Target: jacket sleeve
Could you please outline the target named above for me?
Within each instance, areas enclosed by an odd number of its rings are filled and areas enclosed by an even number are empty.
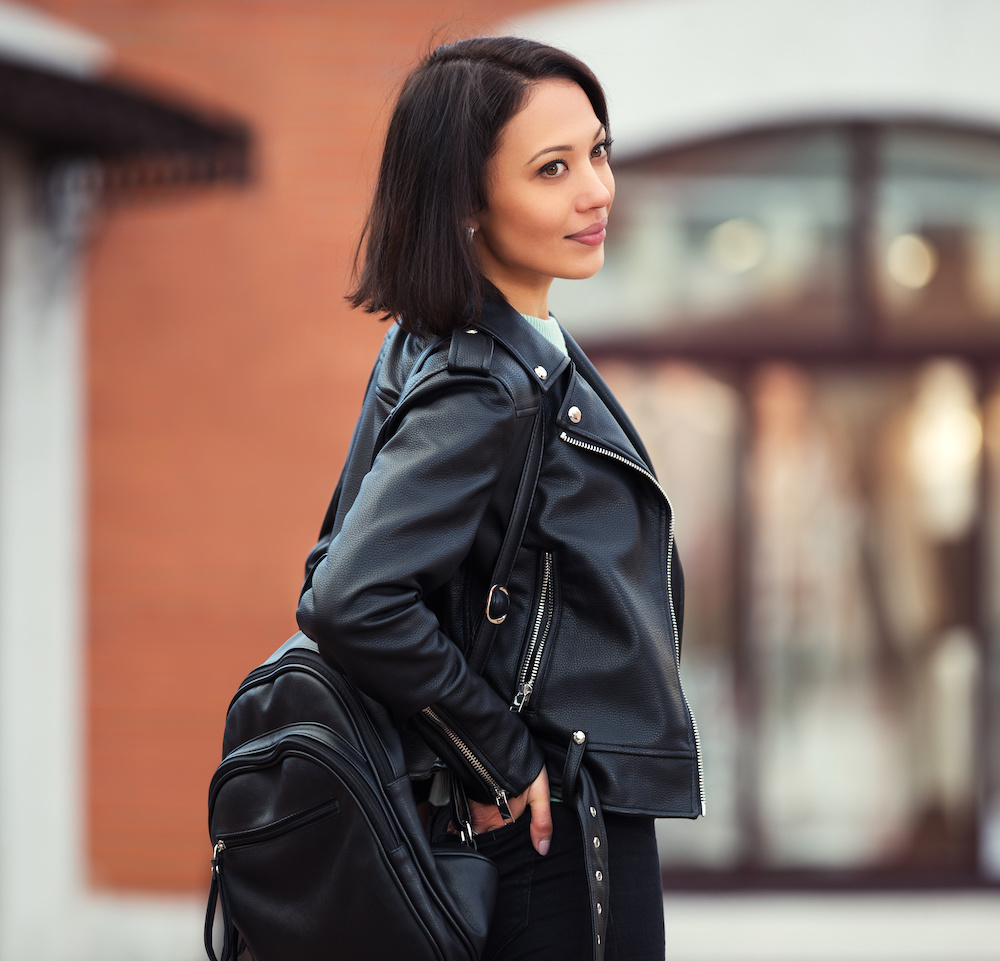
[[[498,381],[488,378],[434,395],[429,401],[412,406],[376,458],[327,553],[315,568],[310,588],[302,594],[297,615],[299,626],[362,690],[388,706],[399,718],[415,720],[422,734],[479,800],[491,800],[502,791],[516,797],[535,779],[544,757],[521,720],[483,678],[469,669],[461,651],[445,634],[423,599],[455,574],[471,547],[513,442],[516,414],[512,398]]]

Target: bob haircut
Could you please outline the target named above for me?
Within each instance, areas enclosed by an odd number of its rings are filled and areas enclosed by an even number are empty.
[[[576,57],[545,44],[514,37],[473,38],[436,48],[414,69],[405,82],[391,116],[373,200],[354,257],[354,286],[347,295],[348,302],[386,320],[394,318],[404,330],[425,339],[444,335],[480,316],[484,296],[501,296],[485,277],[469,235],[470,222],[486,205],[489,164],[506,123],[523,108],[532,86],[547,79],[569,80],[580,86],[609,135],[605,92],[591,70]],[[357,267],[364,247],[363,267]]]

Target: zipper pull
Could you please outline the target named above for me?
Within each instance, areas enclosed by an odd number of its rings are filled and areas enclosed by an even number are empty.
[[[514,820],[508,804],[508,799],[505,791],[501,790],[496,795],[496,803],[504,823]]]
[[[518,690],[512,704],[512,709],[520,713],[524,706],[527,702],[533,690],[533,683],[530,681],[518,684]]]
[[[220,839],[214,847],[213,852],[212,864],[214,873],[218,875],[220,873],[221,867],[220,859],[222,852],[226,850],[226,846],[224,841]]]

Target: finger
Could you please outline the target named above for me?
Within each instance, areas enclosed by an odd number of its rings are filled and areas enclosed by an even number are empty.
[[[530,802],[531,814],[530,836],[533,846],[538,853],[543,856],[549,852],[553,829],[549,799],[545,798]]]
[[[545,794],[529,800],[529,804],[531,811],[530,835],[533,846],[538,853],[543,856],[547,854],[550,848],[553,828],[549,798],[547,792]]]

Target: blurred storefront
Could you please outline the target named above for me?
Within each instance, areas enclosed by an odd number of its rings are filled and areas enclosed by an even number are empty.
[[[621,199],[606,269],[591,286],[605,295],[601,312],[581,301],[569,313],[593,326],[592,345],[659,455],[662,470],[688,516],[678,520],[688,551],[691,686],[709,700],[719,804],[698,831],[672,834],[664,860],[758,874],[795,870],[918,874],[944,882],[1000,878],[996,857],[998,774],[990,754],[996,629],[996,473],[1000,305],[995,290],[999,233],[991,218],[1000,198],[1000,135],[945,127],[863,123],[763,130],[624,163],[617,168]],[[596,323],[612,309],[622,318],[612,329]]]
[[[1000,104],[981,37],[1000,28],[1000,10],[987,4],[701,2],[588,5],[520,19],[513,29],[566,45],[592,63],[609,87],[618,191],[604,270],[585,285],[556,282],[552,307],[588,349],[638,425],[674,504],[687,576],[684,669],[706,747],[708,817],[698,823],[660,822],[661,858],[668,901],[680,926],[684,958],[996,957],[1000,897],[1000,448]],[[932,921],[936,895],[958,892],[979,919],[959,934],[958,914]],[[852,930],[880,902],[882,930],[866,940],[820,933]],[[718,919],[695,940],[684,925],[693,916]],[[741,891],[758,928],[740,919]]]

